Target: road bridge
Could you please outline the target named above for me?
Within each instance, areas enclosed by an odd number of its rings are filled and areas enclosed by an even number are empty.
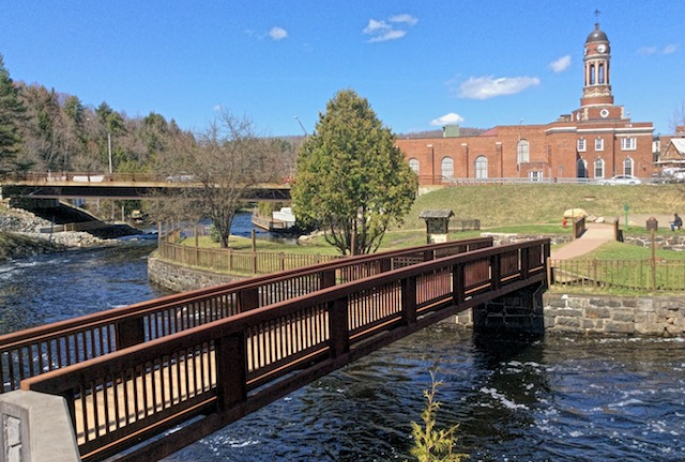
[[[203,183],[196,181],[192,175],[182,174],[165,175],[132,173],[128,174],[78,173],[71,172],[58,174],[50,173],[29,173],[2,178],[1,198],[28,198],[41,199],[86,198],[115,199],[121,200],[130,199],[163,199],[182,189],[200,189],[206,187]],[[290,184],[261,184],[246,188],[243,198],[244,201],[277,201],[281,202],[290,200]]]
[[[475,329],[502,333],[523,332],[540,335],[543,329],[541,295],[547,285],[548,239],[492,248],[492,239],[475,239],[356,257],[167,297],[0,337],[3,391],[17,389],[64,397],[82,461],[99,461],[137,446],[120,460],[158,460],[318,378],[413,332],[473,307]]]

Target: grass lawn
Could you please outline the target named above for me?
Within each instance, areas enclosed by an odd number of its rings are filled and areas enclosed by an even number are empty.
[[[563,212],[570,208],[581,208],[591,215],[606,217],[624,217],[624,204],[629,204],[631,214],[671,214],[675,211],[685,210],[685,192],[681,185],[647,185],[625,186],[574,185],[558,184],[526,184],[522,185],[493,185],[448,187],[419,196],[405,220],[404,228],[425,228],[423,221],[417,218],[423,209],[451,209],[457,218],[468,219],[479,219],[483,228],[511,225],[540,224],[557,224],[561,222]]]
[[[648,260],[652,258],[651,249],[618,242],[610,242],[601,246],[597,249],[585,255],[575,258],[578,260]],[[676,251],[670,250],[656,249],[655,255],[658,260],[665,261],[685,261],[685,252]]]
[[[560,276],[561,280],[575,279],[573,285],[554,284],[549,289],[554,292],[605,293],[628,295],[645,295],[653,292],[679,294],[685,289],[685,252],[656,249],[655,254],[656,259],[653,265],[651,249],[617,242],[609,242],[590,253],[568,261],[556,262],[555,279]]]
[[[296,245],[257,239],[256,243],[258,251],[269,252],[282,252],[295,254],[324,255],[339,255],[337,249],[327,243],[321,235],[307,239],[305,242]],[[487,229],[483,230],[449,232],[449,241],[478,238],[483,232],[525,234],[547,234],[570,233],[570,227],[564,229],[559,225],[521,225]],[[426,244],[425,228],[420,230],[397,230],[386,232],[379,251],[393,250],[423,245]],[[252,251],[252,239],[235,236],[230,236],[229,243],[230,248],[237,251]],[[212,241],[209,236],[201,236],[198,241],[199,247],[218,248],[219,244]],[[178,242],[179,244],[187,246],[195,246],[195,239],[191,237]]]

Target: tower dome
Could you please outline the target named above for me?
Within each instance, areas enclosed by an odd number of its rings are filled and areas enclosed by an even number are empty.
[[[586,41],[586,43],[601,41],[607,42],[608,40],[606,33],[599,29],[599,23],[595,23],[595,30],[592,31],[589,35]]]

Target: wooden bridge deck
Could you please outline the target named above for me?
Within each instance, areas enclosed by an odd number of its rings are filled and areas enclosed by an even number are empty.
[[[101,460],[176,426],[173,434],[137,449],[122,460],[159,459],[322,376],[354,360],[450,315],[546,280],[546,262],[549,255],[549,242],[545,240],[509,246],[484,248],[372,274],[337,286],[333,285],[205,323],[26,379],[21,384],[22,389],[64,396],[71,412],[83,461]],[[239,298],[244,303],[260,294],[252,289]]]

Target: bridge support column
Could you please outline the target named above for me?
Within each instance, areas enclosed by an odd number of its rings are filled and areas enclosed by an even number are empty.
[[[522,289],[473,308],[473,327],[475,333],[496,334],[508,334],[532,336],[538,337],[544,335],[544,317],[542,296],[547,287],[546,283],[540,283]]]
[[[81,460],[78,449],[69,412],[64,398],[31,391],[14,391],[0,396],[0,437],[1,445],[0,462],[39,462],[43,461],[62,462],[77,462]]]

